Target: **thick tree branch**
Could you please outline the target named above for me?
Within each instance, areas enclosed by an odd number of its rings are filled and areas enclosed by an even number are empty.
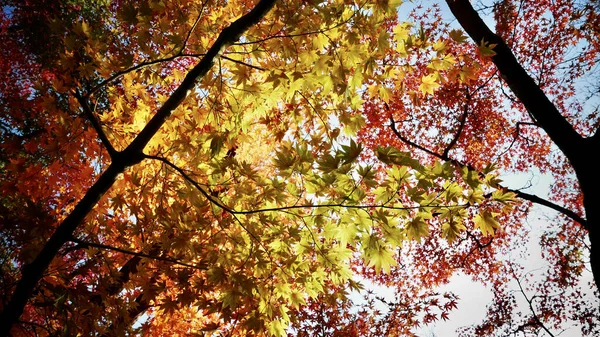
[[[181,48],[179,50],[176,54],[169,57],[153,60],[148,61],[144,61],[127,69],[122,70],[115,73],[94,87],[86,93],[85,98],[89,97],[99,90],[99,89],[126,74],[146,67],[152,65],[165,62],[169,62],[174,60],[180,57],[189,57],[191,56],[184,53],[188,41],[193,31],[197,25],[200,19],[204,9],[205,1],[202,5],[202,9],[199,14],[192,26],[188,32],[185,39],[182,44]],[[192,57],[197,57],[205,54],[196,54]]]
[[[492,32],[479,16],[468,0],[445,0],[450,9],[460,24],[477,45],[483,42],[496,45],[493,51],[497,54],[492,56],[492,60],[500,72],[502,77],[521,102],[531,113],[537,121],[559,148],[566,150],[565,154],[569,157],[568,151],[576,151],[581,142],[582,138],[568,121],[560,113],[540,88],[524,69],[501,37]]]
[[[249,28],[256,23],[274,6],[275,0],[262,0],[248,13],[235,21],[221,32],[215,42],[196,66],[190,70],[180,85],[173,93],[132,142],[125,150],[126,153],[140,153],[143,149],[164,123],[171,114],[181,103],[189,93],[195,86],[196,82],[206,74],[210,70],[215,59],[220,56],[223,50],[238,40],[241,35]]]
[[[554,105],[521,65],[503,39],[491,31],[473,8],[469,0],[446,0],[448,6],[458,21],[468,34],[478,45],[484,42],[497,45],[493,48],[496,55],[492,56],[492,60],[498,69],[502,77],[522,103],[548,135],[573,163],[577,166],[579,158],[572,154],[578,152],[583,143],[583,139],[560,113]]]
[[[204,54],[184,55],[177,54],[172,56],[164,58],[149,61],[145,61],[124,70],[115,73],[88,91],[84,97],[89,97],[95,93],[104,86],[114,81],[124,75],[131,72],[142,69],[149,66],[160,63],[173,61],[178,58],[185,57],[197,57]]]
[[[588,224],[586,220],[571,210],[565,208],[552,202],[535,195],[530,194],[523,192],[519,190],[515,190],[506,188],[507,191],[515,193],[519,198],[526,200],[545,206],[554,210],[568,217],[577,222],[585,228],[588,229]]]
[[[486,43],[496,45],[493,49],[495,53],[491,58],[504,80],[524,106],[537,124],[547,133],[550,138],[563,153],[573,167],[583,194],[583,202],[586,214],[588,232],[590,243],[590,263],[595,284],[600,289],[600,198],[598,192],[600,185],[595,166],[590,161],[590,149],[598,148],[600,141],[597,131],[590,137],[584,138],[579,134],[544,93],[540,86],[533,80],[518,61],[503,39],[491,31],[473,8],[469,0],[445,0],[448,6],[460,24],[471,38],[478,44]]]
[[[8,336],[11,328],[21,315],[28,300],[37,284],[60,249],[69,239],[77,227],[116,180],[117,176],[123,172],[125,168],[121,165],[117,165],[113,162],[99,178],[97,182],[91,187],[69,215],[61,223],[34,260],[29,264],[23,266],[21,272],[21,277],[16,287],[8,304],[4,307],[0,317],[0,336]]]

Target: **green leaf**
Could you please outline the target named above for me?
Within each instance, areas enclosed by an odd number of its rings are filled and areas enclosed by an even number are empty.
[[[344,164],[350,163],[354,161],[359,156],[362,151],[362,145],[360,144],[356,144],[353,139],[352,141],[351,139],[350,145],[342,145],[342,152],[338,153],[336,157],[340,157],[343,160]]]
[[[422,237],[425,237],[429,235],[429,225],[425,222],[423,217],[419,215],[414,218],[407,224],[405,229],[407,237],[412,240],[416,240],[420,242]]]
[[[444,185],[444,190],[443,194],[445,197],[447,201],[452,201],[456,202],[459,198],[463,196],[463,191],[461,187],[455,182],[445,182]]]
[[[479,178],[479,173],[466,167],[462,167],[461,170],[461,174],[464,181],[473,189],[477,189],[481,184],[481,182]]]
[[[376,155],[378,159],[387,164],[393,164],[405,166],[408,166],[418,171],[423,171],[424,167],[416,160],[412,158],[408,152],[402,152],[397,149],[393,147],[378,147],[376,151]]]
[[[403,231],[399,228],[398,223],[398,217],[388,216],[385,222],[382,222],[382,234],[384,239],[388,242],[396,246],[401,246],[404,239],[404,235]],[[378,217],[380,218],[385,215],[379,212]]]
[[[390,202],[394,198],[395,194],[395,192],[384,186],[381,186],[374,190],[375,198],[375,202],[378,204],[386,204]]]
[[[221,299],[222,301],[222,307],[224,308],[228,308],[235,309],[237,305],[238,300],[238,296],[235,292],[231,290],[227,290]]]
[[[325,154],[321,159],[317,161],[317,162],[319,166],[318,168],[325,173],[329,173],[335,170],[339,167],[340,163],[340,157],[331,155],[332,154]]]
[[[491,44],[488,42],[482,39],[481,42],[478,47],[479,49],[480,54],[485,57],[488,56],[492,56],[496,55],[496,53],[493,49],[498,45],[496,44]]]
[[[275,157],[273,161],[276,167],[281,170],[286,170],[293,166],[296,162],[297,160],[293,153],[289,151],[282,150],[277,152]]]
[[[225,140],[223,136],[219,134],[211,134],[208,139],[211,139],[210,146],[210,154],[211,158],[215,157],[218,153],[219,154],[222,149],[224,144],[224,140]]]
[[[372,166],[368,165],[366,166],[361,166],[357,169],[357,173],[362,177],[365,179],[367,179],[371,180],[375,178],[375,173]]]
[[[450,38],[459,43],[463,43],[464,42],[467,40],[467,36],[464,35],[462,30],[454,29],[449,32]]]

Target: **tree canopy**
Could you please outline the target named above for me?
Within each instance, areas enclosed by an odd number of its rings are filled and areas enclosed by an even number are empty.
[[[418,4],[403,12],[402,1],[386,0],[82,1],[5,1],[0,16],[0,101],[3,112],[0,118],[0,249],[2,260],[0,283],[0,336],[125,336],[129,335],[266,336],[411,336],[419,328],[461,310],[456,295],[437,291],[459,272],[493,289],[493,300],[482,323],[459,331],[464,336],[554,335],[574,323],[584,336],[598,335],[600,267],[600,204],[593,152],[598,144],[598,89],[595,64],[600,44],[598,5],[594,2],[501,0],[488,6],[463,0]],[[558,212],[546,228],[538,228],[540,247],[548,264],[534,281],[518,257],[531,233],[526,217],[534,203]],[[534,170],[551,175],[555,179],[549,200],[502,184],[502,174]],[[384,285],[396,293],[393,303],[379,297],[366,284]],[[495,18],[495,33],[482,21],[482,16]],[[589,269],[595,284],[580,282]],[[447,8],[457,21],[451,24],[441,8]],[[363,302],[353,301],[351,294],[361,294]]]

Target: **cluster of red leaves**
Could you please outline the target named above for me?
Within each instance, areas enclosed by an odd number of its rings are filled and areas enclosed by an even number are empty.
[[[430,73],[431,57],[436,52],[415,46],[407,60],[391,54],[389,64],[411,70],[404,75],[401,86],[390,82],[393,91],[389,103],[365,93],[366,102],[362,112],[367,118],[367,126],[359,133],[362,140],[373,148],[388,144],[421,154],[423,160],[451,159],[478,169],[493,164],[505,172],[527,172],[534,169],[554,177],[550,199],[581,214],[583,210],[582,199],[572,170],[563,156],[552,149],[550,141],[531,119],[527,111],[503,83],[493,64],[480,54],[476,46],[458,42],[449,35],[451,28],[444,22],[441,10],[431,7],[426,9],[418,8],[410,14],[410,18],[429,40],[445,42],[446,52],[458,61],[449,69],[443,70],[439,88],[431,95],[418,91],[424,77]],[[491,240],[479,237],[476,232],[467,231],[461,240],[449,245],[434,235],[423,243],[412,246],[401,254],[407,265],[392,273],[393,278],[379,277],[379,282],[390,286],[416,281],[426,289],[446,283],[454,273],[461,271],[492,289],[493,301],[489,306],[486,320],[481,325],[461,330],[463,335],[494,336],[524,331],[532,333],[546,329],[563,329],[568,320],[580,322],[581,331],[589,336],[597,333],[592,321],[600,316],[590,285],[580,283],[587,252],[584,229],[578,224],[558,216],[545,228],[534,229],[533,234],[541,233],[542,254],[548,264],[541,275],[533,277],[519,266],[529,259],[522,249],[532,238],[525,224],[529,208],[524,205],[522,209],[504,217],[500,224],[504,230]],[[572,1],[508,1],[497,2],[492,11],[497,22],[496,31],[511,47],[519,60],[554,103],[582,134],[588,134],[598,126],[597,109],[584,104],[598,89],[581,87],[581,81],[589,79],[598,56],[598,9],[591,3],[580,7]],[[407,293],[399,287],[399,297]]]
[[[413,333],[415,328],[433,323],[439,320],[447,320],[450,312],[457,308],[457,298],[451,293],[439,293],[432,291],[420,291],[413,289],[410,297],[395,299],[391,301],[377,294],[372,290],[367,290],[360,294],[356,292],[347,293],[347,290],[333,288],[333,292],[317,297],[293,314],[297,321],[293,322],[291,335],[302,337],[315,336],[417,336]]]

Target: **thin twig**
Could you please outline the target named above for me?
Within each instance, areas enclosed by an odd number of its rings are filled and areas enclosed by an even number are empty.
[[[114,251],[134,256],[148,258],[150,259],[168,262],[179,265],[199,270],[207,270],[207,266],[204,262],[197,265],[188,264],[175,259],[147,254],[140,252],[136,252],[127,250],[120,248],[102,244],[90,242],[78,239],[73,237],[69,240],[78,244],[81,248],[85,248],[92,247],[107,250]]]
[[[532,314],[533,318],[540,328],[541,327],[549,336],[553,337],[555,336],[544,324],[540,319],[537,314],[533,306],[533,301],[535,297],[529,298],[526,293],[523,287],[522,286],[520,279],[519,279],[514,271],[511,266],[511,268],[512,274],[516,281],[521,293],[527,302],[530,310]]]
[[[76,90],[73,95],[77,100],[80,104],[87,118],[90,122],[97,133],[99,138],[113,160],[117,152],[111,143],[102,129],[101,125],[99,121],[96,117],[94,113],[91,109],[86,99],[80,95]]]
[[[176,54],[169,57],[164,58],[155,60],[147,61],[142,62],[125,70],[119,71],[114,74],[97,85],[88,92],[84,97],[89,97],[99,90],[99,89],[115,80],[120,77],[130,72],[141,69],[148,66],[164,62],[169,62],[174,60],[180,57],[187,57],[192,56],[184,54],[185,49],[188,41],[193,31],[197,25],[201,17],[202,11],[203,13],[204,4],[203,2],[203,7],[191,28],[188,32],[180,49]],[[205,54],[194,54],[193,57],[203,56]]]
[[[220,57],[226,60],[242,65],[258,70],[263,71],[267,71],[267,69],[266,69],[241,61],[230,58],[224,55],[221,55]]]
[[[166,164],[178,172],[186,180],[192,184],[195,188],[199,190],[201,194],[216,206],[233,215],[245,215],[269,212],[275,212],[296,209],[323,208],[337,208],[360,209],[368,209],[377,208],[393,210],[413,210],[427,208],[466,208],[474,206],[468,203],[464,204],[444,205],[429,205],[407,206],[402,207],[388,206],[384,204],[350,205],[341,203],[323,204],[310,204],[294,205],[268,208],[264,208],[253,210],[248,210],[238,211],[230,208],[214,198],[207,192],[183,170],[168,160],[159,156],[145,155],[145,158],[157,160]]]
[[[442,154],[443,157],[448,157],[449,153],[449,152],[457,143],[461,135],[463,130],[466,123],[467,117],[469,113],[469,105],[471,100],[471,96],[467,88],[466,97],[466,101],[465,101],[463,113],[461,117],[459,126],[457,131],[454,137],[453,138],[444,150]]]

